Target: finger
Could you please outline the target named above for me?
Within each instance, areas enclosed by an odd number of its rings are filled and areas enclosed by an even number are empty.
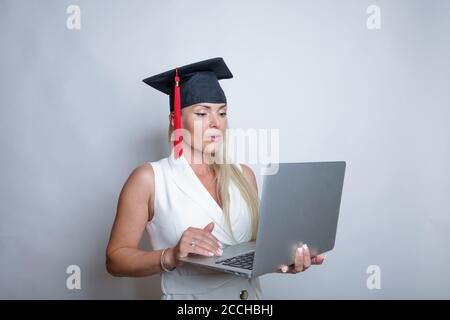
[[[289,270],[289,267],[286,265],[282,265],[278,270],[278,272],[285,273]]]
[[[326,257],[326,255],[322,255],[322,254],[317,256],[312,259],[312,264],[318,265],[322,264]]]
[[[211,234],[207,232],[203,231],[199,231],[194,233],[193,237],[202,241],[207,242],[210,246],[214,247],[214,251],[217,251],[220,247],[220,242]]]
[[[305,270],[311,266],[311,257],[309,249],[307,245],[305,243],[303,246],[304,258],[303,265]]]
[[[192,232],[196,234],[200,234],[204,237],[208,238],[211,242],[216,244],[220,246],[220,241],[211,233],[203,229],[196,228],[192,228]]]
[[[286,273],[292,273],[294,274],[299,272],[300,271],[296,271],[295,266],[295,264],[292,264],[288,266],[287,267]]]
[[[292,273],[294,274],[300,272],[295,269],[295,265],[293,264],[289,266],[288,267],[287,273]]]
[[[211,222],[202,229],[209,232],[213,232],[212,231],[214,228],[214,222]]]
[[[215,255],[220,256],[223,254],[223,250],[216,244],[211,244],[210,242],[206,241],[200,241],[200,245],[205,248],[211,252],[213,252]]]
[[[186,248],[185,246],[185,252],[190,253],[206,256],[210,257],[214,256],[214,252],[209,249],[200,243],[199,242],[194,246],[190,246],[189,244]]]
[[[188,239],[187,243],[189,246],[194,248],[196,247],[200,247],[212,253],[219,256],[223,253],[216,243],[215,245],[209,241],[210,240],[206,238],[201,235],[197,236],[193,236],[195,237],[193,238],[197,240],[194,246],[192,244]],[[211,256],[209,253],[207,255]]]
[[[294,270],[297,272],[301,272],[303,271],[304,259],[304,251],[303,247],[298,247],[296,251],[296,254],[294,264]]]
[[[288,265],[283,265],[276,271],[279,273],[297,273],[297,271],[295,269],[294,264],[287,266]]]
[[[209,243],[209,245],[213,246],[214,250],[212,251],[216,251],[220,246],[219,242],[215,240],[215,237],[211,234],[207,232],[202,229],[194,228],[189,228],[185,235],[186,239],[189,243],[194,239],[198,241],[204,241]]]

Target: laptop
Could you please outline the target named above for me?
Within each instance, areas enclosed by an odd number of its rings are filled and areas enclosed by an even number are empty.
[[[226,246],[223,250],[222,256],[207,257],[200,255],[190,255],[179,259],[185,262],[203,266],[217,270],[230,273],[250,279],[269,273],[275,272],[283,265],[289,265],[294,263],[295,249],[303,244],[308,244],[312,257],[334,249],[346,164],[344,161],[329,162],[279,163],[277,174],[264,176],[256,241],[247,242]]]

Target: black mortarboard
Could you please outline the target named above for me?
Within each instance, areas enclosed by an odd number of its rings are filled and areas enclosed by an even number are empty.
[[[218,80],[232,78],[233,76],[222,58],[218,57],[194,63],[173,69],[142,80],[147,84],[156,89],[164,93],[169,95],[170,103],[170,112],[174,111],[174,130],[181,129],[181,108],[202,102],[213,103],[226,103],[226,97],[220,85]],[[174,146],[179,149],[175,152],[176,158],[182,154],[181,143],[182,136],[178,133],[178,138],[175,137]]]
[[[180,93],[181,103],[180,107],[183,108],[194,104],[203,102],[216,103],[226,103],[226,97],[218,81],[218,80],[232,78],[233,76],[222,58],[218,57],[186,65],[178,68],[178,74],[180,78]],[[156,89],[168,95],[170,100],[170,112],[174,111],[174,91],[176,68],[150,77],[142,81]]]

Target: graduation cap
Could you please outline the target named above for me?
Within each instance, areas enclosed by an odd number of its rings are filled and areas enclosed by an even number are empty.
[[[181,139],[182,140],[181,130],[181,109],[195,104],[204,102],[211,103],[226,103],[226,97],[220,85],[218,80],[232,78],[233,76],[222,58],[218,57],[194,63],[173,69],[150,77],[142,81],[156,89],[168,95],[170,100],[170,111],[174,113],[174,124],[175,136],[174,140],[175,160],[182,155]]]

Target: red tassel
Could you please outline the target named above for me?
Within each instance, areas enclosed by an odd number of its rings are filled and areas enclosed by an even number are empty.
[[[182,143],[181,124],[181,107],[180,90],[179,83],[180,79],[178,75],[178,67],[176,70],[175,80],[174,97],[174,145],[175,159],[178,159],[183,153],[182,146],[181,141]]]

